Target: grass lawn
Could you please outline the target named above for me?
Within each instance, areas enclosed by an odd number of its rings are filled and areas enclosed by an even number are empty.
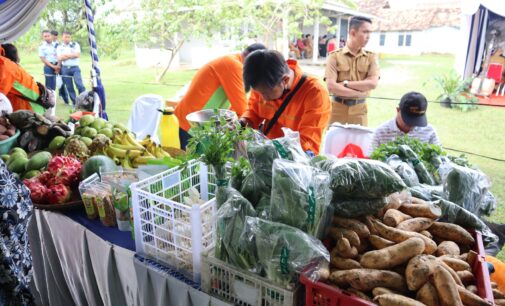
[[[399,99],[405,93],[413,90],[422,92],[430,100],[434,100],[438,94],[434,82],[428,82],[434,75],[443,73],[453,68],[454,60],[453,56],[435,55],[423,55],[421,56],[386,56],[380,60],[381,76],[378,88],[371,93],[373,97],[397,98],[396,102],[370,98],[369,116],[370,126],[375,127],[394,116]],[[429,105],[428,116],[430,123],[434,125],[442,142],[444,147],[468,151],[505,160],[505,143],[502,134],[505,129],[505,109],[501,108],[480,106],[477,110],[466,112],[444,108],[437,104],[433,103]],[[136,67],[133,53],[124,54],[119,60],[103,60],[100,65],[107,96],[107,111],[111,120],[126,123],[128,119],[132,103],[139,95],[153,93],[169,98],[193,76],[195,70],[169,72],[161,84],[154,83],[155,69],[141,69]],[[492,190],[499,203],[497,209],[489,219],[501,223],[505,223],[505,163],[469,155],[469,160],[483,170],[492,180]],[[42,65],[36,54],[24,56],[21,49],[22,64],[38,81],[43,82]],[[91,66],[89,56],[82,56],[81,65],[86,87],[89,88],[89,70]],[[57,112],[60,116],[69,112],[69,107],[59,103]],[[500,258],[505,261],[505,252],[502,250]]]

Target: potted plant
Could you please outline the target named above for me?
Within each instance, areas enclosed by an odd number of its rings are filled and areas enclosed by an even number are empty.
[[[477,107],[474,103],[479,102],[476,96],[470,93],[469,89],[471,83],[471,79],[464,80],[453,70],[446,74],[435,76],[433,79],[442,93],[435,99],[440,102],[443,107],[456,108],[466,111],[473,109]]]

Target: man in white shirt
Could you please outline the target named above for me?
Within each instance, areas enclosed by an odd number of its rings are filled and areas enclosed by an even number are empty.
[[[58,58],[62,63],[61,73],[62,75],[63,81],[74,106],[75,106],[76,97],[76,93],[74,89],[74,82],[79,94],[85,91],[85,88],[82,81],[81,72],[79,67],[80,47],[78,43],[71,41],[71,34],[68,32],[63,32],[62,37],[63,41],[57,48],[57,54]]]
[[[427,112],[428,102],[423,94],[416,92],[409,92],[402,97],[399,104],[396,117],[384,123],[376,129],[373,136],[372,143],[368,156],[381,145],[402,136],[407,135],[410,137],[414,137],[424,143],[427,143],[441,145],[435,130],[431,125],[427,123],[426,110]]]
[[[50,32],[47,29],[42,32],[43,41],[39,48],[39,56],[41,60],[44,64],[43,70],[45,78],[45,85],[48,89],[55,90],[56,88],[56,74],[59,73],[61,67],[59,65],[55,47],[54,46]]]

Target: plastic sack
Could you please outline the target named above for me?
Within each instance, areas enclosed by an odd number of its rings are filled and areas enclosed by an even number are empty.
[[[246,224],[241,239],[246,248],[258,257],[256,272],[277,284],[291,288],[297,281],[298,274],[302,272],[310,265],[314,265],[320,267],[320,269],[313,269],[315,279],[318,276],[328,275],[330,271],[323,271],[328,268],[330,257],[329,253],[320,240],[307,234],[300,230],[284,224],[268,221],[258,218],[250,217],[246,217]]]
[[[246,250],[241,249],[240,241],[240,237],[244,227],[246,216],[256,216],[256,213],[250,202],[237,192],[232,192],[227,200],[219,209],[217,213],[217,242],[215,252],[215,257],[243,269],[250,270],[254,269],[256,260],[251,253]]]
[[[361,199],[333,199],[332,203],[334,210],[334,214],[342,217],[346,217],[351,218],[368,215],[374,215],[385,207],[388,203],[386,198],[363,198]]]
[[[288,128],[281,128],[285,136],[283,137],[277,138],[272,141],[279,154],[280,158],[297,162],[302,163],[308,164],[310,159],[301,146],[300,135],[298,131],[293,131]]]
[[[442,214],[441,218],[445,219],[448,222],[457,224],[466,228],[470,228],[475,229],[481,231],[483,237],[483,241],[485,246],[498,241],[498,238],[480,218],[471,212],[460,206],[452,202],[443,199],[439,199],[433,203],[437,205],[442,209]]]
[[[344,198],[370,198],[372,199],[381,198],[395,192],[401,191],[407,187],[399,175],[385,163],[376,160],[360,159],[345,159],[329,159],[320,161],[316,163],[317,167],[330,173],[331,179],[331,188],[333,192],[333,197],[337,199]]]
[[[443,197],[444,194],[442,185],[437,185],[433,186],[424,184],[418,184],[420,185],[413,186],[408,189],[412,196],[422,199],[426,201],[431,201],[437,198],[438,197]]]
[[[329,187],[331,179],[328,173],[319,169],[306,165],[280,159],[274,160],[273,171],[273,182],[270,205],[270,220],[292,226],[302,230],[310,235],[322,239],[332,214],[331,204],[332,192]]]
[[[404,158],[411,162],[417,175],[420,182],[425,184],[432,185],[436,184],[434,179],[424,164],[410,146],[406,145],[400,145],[399,147],[400,151]]]
[[[490,207],[488,195],[490,183],[486,175],[481,171],[452,164],[452,168],[443,180],[444,198],[454,203],[459,205],[478,216],[482,213],[481,208],[485,207],[489,213],[489,207]]]
[[[410,187],[415,186],[419,184],[419,180],[417,175],[414,169],[407,163],[402,161],[398,155],[392,154],[386,161],[387,164],[398,173],[406,185]]]

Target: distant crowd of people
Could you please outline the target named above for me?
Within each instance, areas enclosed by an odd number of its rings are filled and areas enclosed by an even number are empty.
[[[346,40],[342,37],[338,43],[335,35],[327,34],[319,37],[318,42],[318,49],[314,51],[314,40],[311,34],[303,34],[295,40],[289,42],[289,49],[291,58],[302,59],[307,59],[312,58],[314,52],[318,52],[318,57],[324,58],[330,53],[339,48],[345,47]]]

